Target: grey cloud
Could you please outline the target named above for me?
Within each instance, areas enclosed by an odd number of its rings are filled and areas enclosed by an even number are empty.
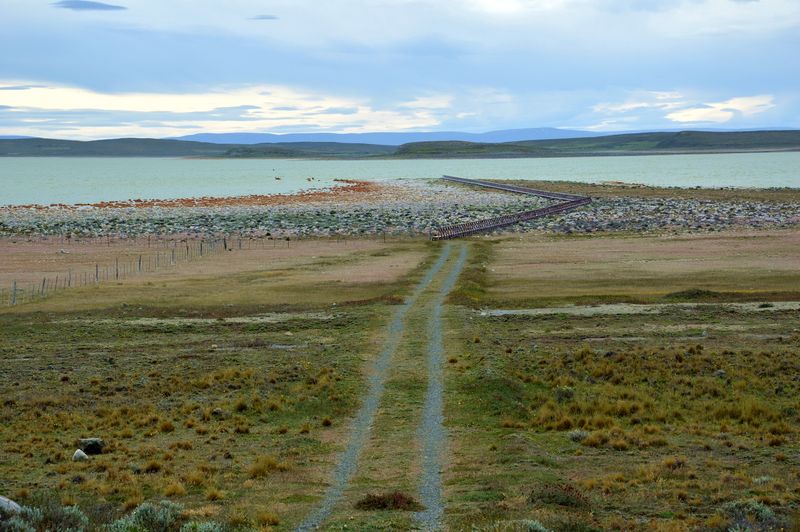
[[[15,85],[13,86],[8,86],[0,87],[0,90],[10,91],[21,90],[26,90],[36,88],[47,88],[43,85]]]
[[[55,7],[79,11],[113,11],[126,10],[126,7],[122,6],[87,0],[62,0],[51,4]]]
[[[261,21],[279,20],[279,17],[275,15],[265,14],[260,14],[262,15],[257,15],[250,18],[250,20]]]
[[[246,115],[254,106],[245,105],[238,107],[215,108],[206,112],[165,112],[113,111],[90,109],[54,110],[23,108],[14,108],[14,112],[6,112],[5,106],[0,106],[0,126],[11,127],[21,127],[27,125],[23,120],[35,119],[37,128],[46,129],[60,129],[79,123],[83,127],[118,126],[123,123],[128,124],[143,124],[154,127],[168,125],[175,128],[184,128],[193,127],[193,121],[224,121],[233,120],[244,123],[260,119]]]

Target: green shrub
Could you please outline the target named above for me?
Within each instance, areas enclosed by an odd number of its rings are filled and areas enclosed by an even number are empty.
[[[223,532],[224,528],[223,526],[215,522],[190,522],[185,524],[181,527],[180,532]]]
[[[0,531],[23,532],[41,530],[50,530],[62,532],[84,532],[88,527],[90,519],[76,506],[70,506],[64,507],[54,502],[49,502],[40,508],[23,506],[19,514],[0,523]]]
[[[727,517],[732,521],[732,525],[729,529],[756,530],[778,530],[785,526],[784,520],[775,514],[769,507],[764,504],[754,500],[748,500],[746,501],[734,501],[726,503],[721,507],[721,513]]]
[[[25,521],[21,516],[17,515],[12,517],[7,520],[3,520],[0,517],[0,531],[7,532],[36,532],[36,528]]]
[[[118,520],[108,527],[109,532],[167,532],[177,527],[181,518],[182,506],[168,501],[162,501],[157,505],[146,503],[142,504],[132,511],[129,515]]]

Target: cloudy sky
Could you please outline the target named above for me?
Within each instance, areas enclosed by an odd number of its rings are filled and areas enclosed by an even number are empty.
[[[470,131],[549,126],[605,131],[688,128],[800,127],[800,0],[224,0],[111,0],[107,3],[76,0],[0,0],[0,135],[28,135],[80,139],[128,136],[164,137],[203,132],[332,132],[457,130]]]

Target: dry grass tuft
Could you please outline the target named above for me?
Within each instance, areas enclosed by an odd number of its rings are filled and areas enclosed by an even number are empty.
[[[280,519],[277,514],[266,510],[260,510],[256,512],[255,519],[256,523],[262,526],[276,526],[280,524]]]
[[[274,457],[267,455],[263,455],[258,457],[248,469],[248,476],[251,478],[265,478],[275,472],[285,471],[289,469],[288,465],[275,459]]]
[[[184,496],[187,492],[184,486],[180,482],[174,481],[166,485],[163,491],[165,496],[169,497],[180,496]]]
[[[208,489],[205,493],[205,499],[209,501],[218,501],[224,499],[224,493],[220,490],[213,487]]]

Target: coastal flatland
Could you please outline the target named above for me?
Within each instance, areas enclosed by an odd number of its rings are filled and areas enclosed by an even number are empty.
[[[51,501],[79,505],[98,528],[148,501],[170,500],[183,506],[181,521],[214,522],[234,530],[293,530],[305,523],[329,529],[570,530],[725,530],[737,525],[762,530],[792,529],[800,511],[800,333],[798,325],[800,231],[795,227],[694,230],[509,233],[441,244],[422,238],[305,239],[286,246],[233,251],[115,282],[63,290],[37,301],[0,309],[0,355],[5,373],[0,385],[0,473],[4,495],[32,507]],[[0,276],[40,275],[50,260],[92,262],[101,245],[74,243],[70,254],[58,254],[65,244],[53,239],[2,243],[14,259],[3,263]],[[104,438],[104,452],[80,463],[70,460],[80,437]],[[370,504],[392,494],[404,504],[380,510]],[[142,252],[142,242],[116,243],[117,251]]]

